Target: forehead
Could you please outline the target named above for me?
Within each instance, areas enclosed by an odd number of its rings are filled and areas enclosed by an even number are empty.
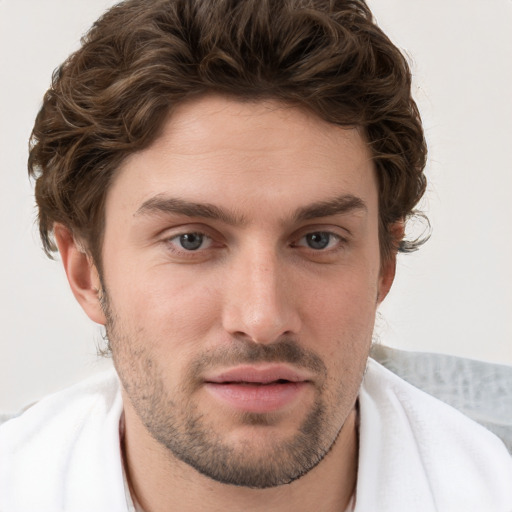
[[[152,197],[163,194],[198,202],[205,202],[223,205],[233,210],[243,209],[258,203],[260,209],[267,208],[285,210],[299,207],[307,203],[328,199],[345,193],[364,197],[365,203],[377,206],[377,188],[373,163],[368,146],[358,129],[340,127],[324,121],[306,110],[274,101],[258,101],[244,102],[219,96],[208,96],[179,105],[169,116],[159,136],[150,147],[128,157],[119,170],[107,198],[107,214],[119,206],[119,200],[135,212],[140,205]]]

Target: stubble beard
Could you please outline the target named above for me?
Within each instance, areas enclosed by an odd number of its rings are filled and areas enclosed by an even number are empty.
[[[290,483],[300,478],[318,465],[333,447],[353,404],[346,399],[341,384],[330,394],[326,393],[327,369],[320,357],[311,351],[306,351],[293,340],[287,339],[264,345],[237,339],[229,349],[205,354],[192,363],[179,390],[172,397],[166,388],[161,369],[147,348],[151,344],[136,340],[123,330],[121,323],[113,311],[103,286],[102,305],[107,320],[106,330],[116,369],[131,404],[150,435],[168,451],[171,459],[175,458],[189,465],[202,474],[218,482],[251,488],[262,489]],[[270,435],[258,447],[249,441],[228,444],[219,431],[215,429],[193,401],[192,396],[205,369],[224,364],[245,364],[260,362],[276,362],[287,363],[314,371],[319,383],[315,388],[315,397],[310,410],[292,438],[275,442]],[[262,428],[270,427],[273,422],[273,414],[240,413],[238,420],[241,425]],[[348,407],[337,406],[340,401],[348,402]]]

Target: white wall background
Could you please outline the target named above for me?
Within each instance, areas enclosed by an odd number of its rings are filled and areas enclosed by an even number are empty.
[[[382,28],[410,57],[415,78],[415,93],[423,115],[430,149],[429,190],[424,204],[433,224],[433,237],[418,254],[400,257],[396,284],[382,309],[377,331],[382,342],[399,348],[448,353],[512,365],[512,131],[512,0],[371,0],[370,4]],[[100,330],[88,321],[70,294],[60,263],[47,260],[41,250],[36,228],[31,184],[26,175],[27,139],[52,72],[79,43],[79,38],[102,11],[114,2],[110,0],[0,0],[0,314],[0,410],[14,410],[110,364],[96,358],[96,345],[100,339]]]

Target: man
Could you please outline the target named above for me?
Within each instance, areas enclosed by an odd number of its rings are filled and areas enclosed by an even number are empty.
[[[365,3],[356,1],[132,0],[113,8],[94,25],[81,47],[57,72],[34,126],[29,168],[35,178],[41,236],[47,253],[59,250],[73,293],[90,319],[105,326],[116,371],[45,399],[0,428],[0,510],[120,510],[204,510],[507,511],[512,509],[512,460],[499,440],[455,411],[404,383],[368,358],[376,310],[392,286],[397,250],[412,251],[420,243],[404,240],[404,225],[424,191],[425,144],[417,109],[410,95],[410,73],[402,56],[373,22]]]

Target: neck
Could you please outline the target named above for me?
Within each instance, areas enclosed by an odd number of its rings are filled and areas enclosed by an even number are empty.
[[[332,449],[321,462],[304,476],[290,484],[264,489],[253,489],[219,483],[199,473],[191,467],[173,457],[149,435],[130,407],[125,407],[125,436],[123,440],[126,473],[133,498],[138,502],[145,512],[175,511],[188,512],[200,510],[207,512],[221,510],[225,512],[244,510],[255,512],[272,510],[278,512],[295,512],[316,510],[326,512],[345,510],[355,489],[357,477],[358,442],[357,415],[356,406],[350,413]]]

